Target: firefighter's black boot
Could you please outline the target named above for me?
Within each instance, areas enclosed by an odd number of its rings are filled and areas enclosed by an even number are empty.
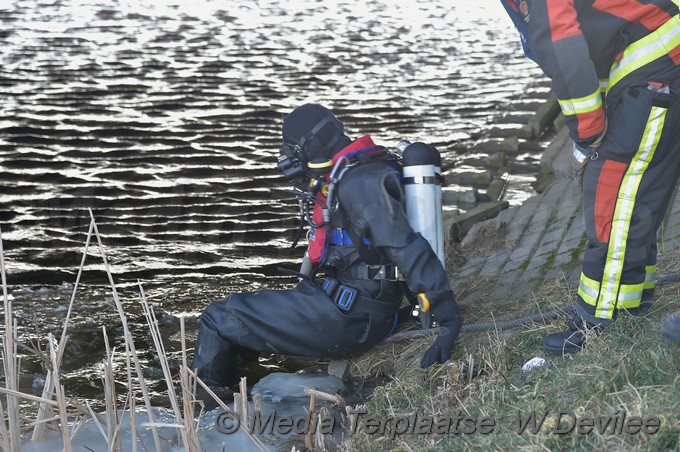
[[[586,343],[586,330],[598,330],[599,327],[591,325],[586,322],[575,313],[568,325],[568,328],[564,331],[548,334],[544,340],[544,350],[546,353],[560,355],[567,353],[573,353],[581,351]]]
[[[676,343],[680,343],[680,311],[679,313],[675,313],[668,316],[663,323],[661,329],[662,336],[666,339]]]

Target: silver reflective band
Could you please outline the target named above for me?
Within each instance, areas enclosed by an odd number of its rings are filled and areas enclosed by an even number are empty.
[[[575,144],[573,144],[571,151],[573,158],[579,163],[583,163],[585,160],[590,159],[596,159],[597,154],[595,153],[586,154]]]

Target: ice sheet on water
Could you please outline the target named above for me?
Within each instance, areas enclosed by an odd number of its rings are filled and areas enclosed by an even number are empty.
[[[260,380],[252,389],[251,394],[259,394],[262,398],[262,421],[265,425],[269,413],[274,413],[277,418],[287,416],[294,419],[306,418],[309,404],[309,397],[304,391],[306,387],[330,394],[336,394],[344,388],[341,379],[323,374],[299,374],[273,373]],[[255,450],[253,441],[242,427],[228,434],[215,427],[223,411],[220,407],[211,411],[203,413],[199,421],[198,432],[202,450],[223,450]],[[101,414],[103,434],[92,420],[88,419],[80,429],[72,444],[73,450],[90,450],[96,452],[105,452],[109,450],[106,438],[106,414]],[[156,424],[165,424],[157,429],[162,440],[161,451],[176,452],[184,450],[173,413],[169,410],[161,408],[154,408],[153,415]],[[41,442],[23,441],[22,452],[42,452],[46,450],[63,450],[62,433],[47,429]],[[138,410],[135,415],[135,423],[138,434],[137,450],[155,450],[152,431],[148,424],[149,416],[145,410]],[[121,450],[132,450],[130,411],[122,411],[118,414],[123,419],[120,433],[121,443]],[[266,439],[265,444],[275,450],[283,444],[294,432],[284,435],[274,431],[275,435],[265,435]],[[249,402],[249,414],[254,413],[254,404]],[[235,408],[231,403],[230,408]]]
[[[304,388],[313,388],[319,391],[334,395],[340,391],[343,387],[343,383],[339,378],[322,374],[289,374],[280,372],[270,374],[261,379],[252,389],[252,395],[259,394],[263,400],[274,402],[294,401],[297,399],[309,397],[304,392]]]

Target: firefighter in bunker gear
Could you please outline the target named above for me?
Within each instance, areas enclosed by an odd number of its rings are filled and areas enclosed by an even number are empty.
[[[523,47],[550,79],[574,143],[572,165],[582,179],[583,202],[587,240],[577,298],[576,312],[566,331],[550,334],[545,338],[544,349],[551,353],[575,352],[583,348],[587,326],[607,327],[623,309],[635,314],[652,302],[656,278],[656,234],[676,186],[680,168],[680,22],[677,0],[622,1],[614,0],[501,0],[522,35]]]
[[[313,261],[315,270],[324,273],[325,279],[303,276],[295,288],[284,290],[261,290],[250,293],[236,293],[207,307],[200,317],[199,330],[192,367],[210,387],[225,387],[234,383],[239,373],[238,368],[261,352],[323,358],[343,358],[366,352],[388,336],[396,324],[397,314],[403,295],[401,282],[396,280],[399,272],[412,292],[425,294],[431,303],[431,310],[440,326],[440,334],[420,361],[423,367],[447,361],[461,327],[461,317],[444,268],[427,241],[410,227],[404,211],[404,196],[396,163],[385,149],[374,144],[370,136],[365,135],[353,141],[344,134],[343,124],[326,108],[317,104],[304,104],[285,117],[283,123],[283,144],[278,165],[288,180],[301,189],[314,208],[307,217],[312,225],[308,254]],[[333,188],[320,181],[329,181],[329,173],[338,174],[344,169],[342,177]],[[324,207],[334,208],[333,217],[324,219]],[[310,189],[319,185],[319,190]]]

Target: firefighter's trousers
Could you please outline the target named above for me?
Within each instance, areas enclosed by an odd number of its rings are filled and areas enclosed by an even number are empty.
[[[653,79],[628,84],[618,90],[615,103],[608,99],[608,130],[595,158],[586,166],[583,182],[584,210],[587,241],[577,299],[577,313],[589,323],[608,326],[622,309],[634,314],[640,310],[641,301],[651,302],[656,279],[657,232],[662,224],[667,207],[674,196],[680,170],[680,77],[674,77],[664,83],[649,84]]]

